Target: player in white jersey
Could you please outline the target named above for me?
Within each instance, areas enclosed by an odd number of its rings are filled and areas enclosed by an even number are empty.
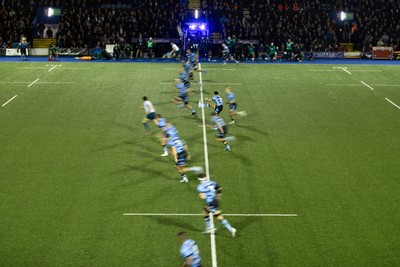
[[[143,99],[143,107],[146,114],[142,121],[143,124],[147,134],[151,133],[151,130],[147,122],[151,120],[152,121],[155,123],[157,122],[155,120],[154,122],[155,116],[155,109],[151,101],[148,100],[147,96],[144,96]]]
[[[179,48],[176,44],[172,43],[171,42],[172,52],[171,50],[172,58],[175,58],[177,62],[178,60],[179,62],[180,56],[180,52],[181,52]]]

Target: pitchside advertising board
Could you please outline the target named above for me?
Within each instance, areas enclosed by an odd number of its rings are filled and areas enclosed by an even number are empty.
[[[313,52],[313,56],[315,59],[320,58],[321,58],[328,59],[326,58],[335,59],[340,59],[344,58],[344,53],[342,52]]]

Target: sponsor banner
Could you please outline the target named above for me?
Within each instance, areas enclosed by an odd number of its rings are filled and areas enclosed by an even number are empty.
[[[6,51],[6,56],[19,56],[20,54],[21,53],[17,53],[17,48],[7,48]],[[29,49],[27,49],[27,54],[29,54]]]
[[[361,57],[361,53],[359,52],[345,52],[344,54],[344,58],[359,58]]]
[[[58,51],[59,51],[59,55],[66,56],[79,56],[88,55],[88,49],[86,48],[59,48]]]
[[[344,58],[344,53],[342,52],[313,52],[313,57],[317,59],[318,58],[324,58],[339,59]]]

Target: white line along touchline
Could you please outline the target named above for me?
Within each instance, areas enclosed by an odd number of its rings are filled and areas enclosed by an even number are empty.
[[[208,180],[210,179],[209,162],[208,155],[207,136],[206,131],[205,110],[204,108],[201,109],[202,113],[203,137],[205,162],[206,176]],[[217,258],[216,249],[215,234],[213,230],[210,235],[211,245],[212,267],[217,267]],[[202,78],[201,65],[199,62],[199,67],[200,73],[199,71],[200,92],[200,97],[202,104],[204,101]],[[214,223],[213,216],[210,216],[210,226],[212,230],[214,227]]]
[[[6,106],[6,105],[18,96],[19,95],[16,95],[14,96],[2,105],[2,107]]]
[[[139,213],[125,213],[122,215],[127,216],[203,216],[203,215],[199,213],[200,214],[192,213],[193,214],[187,213]],[[259,214],[255,213],[257,214],[224,214],[224,216],[231,217],[298,217],[298,214]]]

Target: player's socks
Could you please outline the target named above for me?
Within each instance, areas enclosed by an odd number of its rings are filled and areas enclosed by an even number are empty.
[[[187,184],[188,180],[188,179],[185,174],[181,174],[182,179],[179,181],[182,183],[186,182]]]
[[[167,146],[165,145],[162,146],[165,154],[166,152],[168,154]]]
[[[206,231],[207,230],[211,228],[210,218],[208,215],[204,217],[205,227]]]
[[[232,228],[233,229],[229,223],[226,219],[224,219],[220,222],[231,232],[232,232]]]
[[[227,141],[235,141],[236,140],[235,136],[227,136],[229,137],[225,137],[224,140]]]
[[[150,127],[148,126],[147,122],[144,122],[143,125],[146,131],[150,131]]]
[[[195,167],[190,167],[189,170],[193,172],[203,173],[201,172],[203,172],[203,168],[202,167],[194,166]]]

